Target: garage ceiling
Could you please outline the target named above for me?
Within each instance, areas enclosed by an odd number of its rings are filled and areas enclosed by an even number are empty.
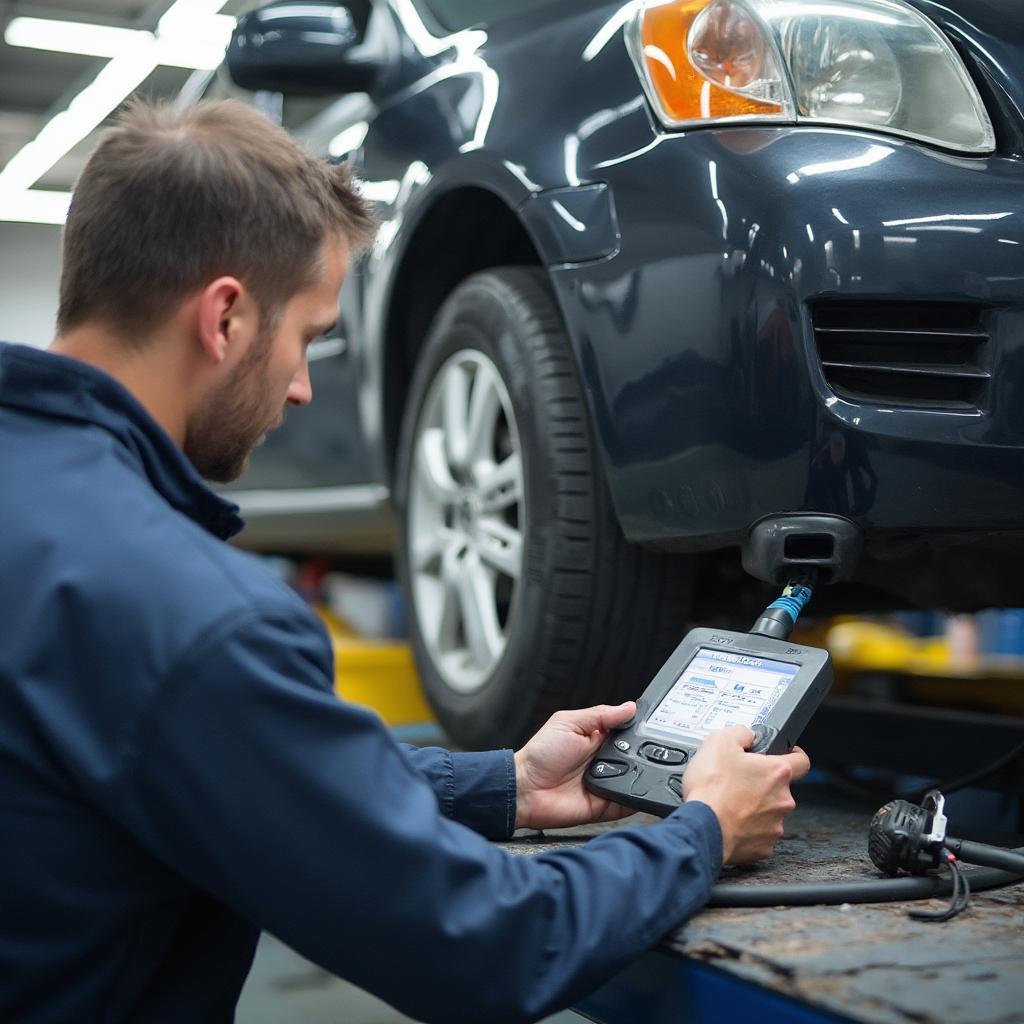
[[[9,0],[0,0],[0,220],[36,220],[60,223],[60,199],[66,197],[96,139],[97,132],[107,125],[126,97],[136,91],[153,98],[175,97],[192,76],[205,76],[210,72],[156,62],[164,60],[209,65],[221,51],[230,22],[212,15],[236,15],[256,5],[254,0],[134,0],[57,0],[59,7]],[[138,36],[114,58],[44,50],[8,44],[6,36],[13,20],[31,18],[158,32],[158,37]],[[78,103],[56,123],[52,121],[82,96]]]

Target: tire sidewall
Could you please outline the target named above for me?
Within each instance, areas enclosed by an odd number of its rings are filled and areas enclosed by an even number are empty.
[[[553,468],[546,444],[549,411],[540,396],[539,369],[530,343],[527,306],[498,274],[487,272],[465,281],[447,300],[432,325],[414,373],[400,439],[396,479],[396,506],[399,517],[397,572],[409,607],[410,638],[426,695],[454,741],[469,748],[485,745],[499,722],[502,735],[519,736],[530,726],[538,693],[543,686],[542,658],[548,644],[544,586],[554,539]],[[493,362],[507,389],[518,436],[524,482],[523,565],[510,610],[507,646],[482,688],[468,695],[449,688],[435,667],[420,631],[409,565],[408,503],[417,429],[427,395],[439,372],[452,355],[466,349],[479,351]]]

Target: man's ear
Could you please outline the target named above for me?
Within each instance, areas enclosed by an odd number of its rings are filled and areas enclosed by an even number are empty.
[[[230,276],[222,276],[209,283],[199,294],[197,307],[199,340],[203,350],[215,365],[220,365],[227,357],[233,343],[252,331],[255,327],[252,305],[245,288],[237,278]]]

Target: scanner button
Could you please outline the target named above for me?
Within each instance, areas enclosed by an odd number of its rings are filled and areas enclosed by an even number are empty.
[[[609,778],[623,775],[627,772],[628,768],[626,764],[618,761],[611,761],[601,760],[593,763],[590,768],[590,773],[593,778]]]
[[[761,753],[767,751],[777,735],[777,730],[760,725],[752,727],[754,739],[747,752]]]
[[[683,751],[650,743],[646,743],[640,749],[639,754],[648,760],[657,763],[669,765],[673,765],[685,763],[688,755]]]
[[[673,774],[669,778],[667,782],[669,788],[681,801],[683,797],[682,788],[682,775]]]
[[[631,744],[627,741],[622,739],[618,739],[614,741],[614,746],[619,750],[623,752],[628,752],[631,748]]]

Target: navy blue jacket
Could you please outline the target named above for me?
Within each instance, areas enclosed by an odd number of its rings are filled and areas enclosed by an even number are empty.
[[[514,765],[509,751],[462,755],[400,748],[373,714],[339,701],[332,692],[333,662],[329,641],[315,616],[251,557],[223,542],[242,525],[235,508],[210,492],[169,438],[125,389],[95,368],[45,352],[0,344],[0,1020],[144,1023],[230,1021],[260,927],[271,931],[302,954],[420,1019],[499,1022],[542,1015],[590,989],[704,904],[721,862],[721,836],[714,814],[703,804],[686,805],[662,823],[617,831],[576,849],[518,858],[486,840],[510,835],[515,815]]]

